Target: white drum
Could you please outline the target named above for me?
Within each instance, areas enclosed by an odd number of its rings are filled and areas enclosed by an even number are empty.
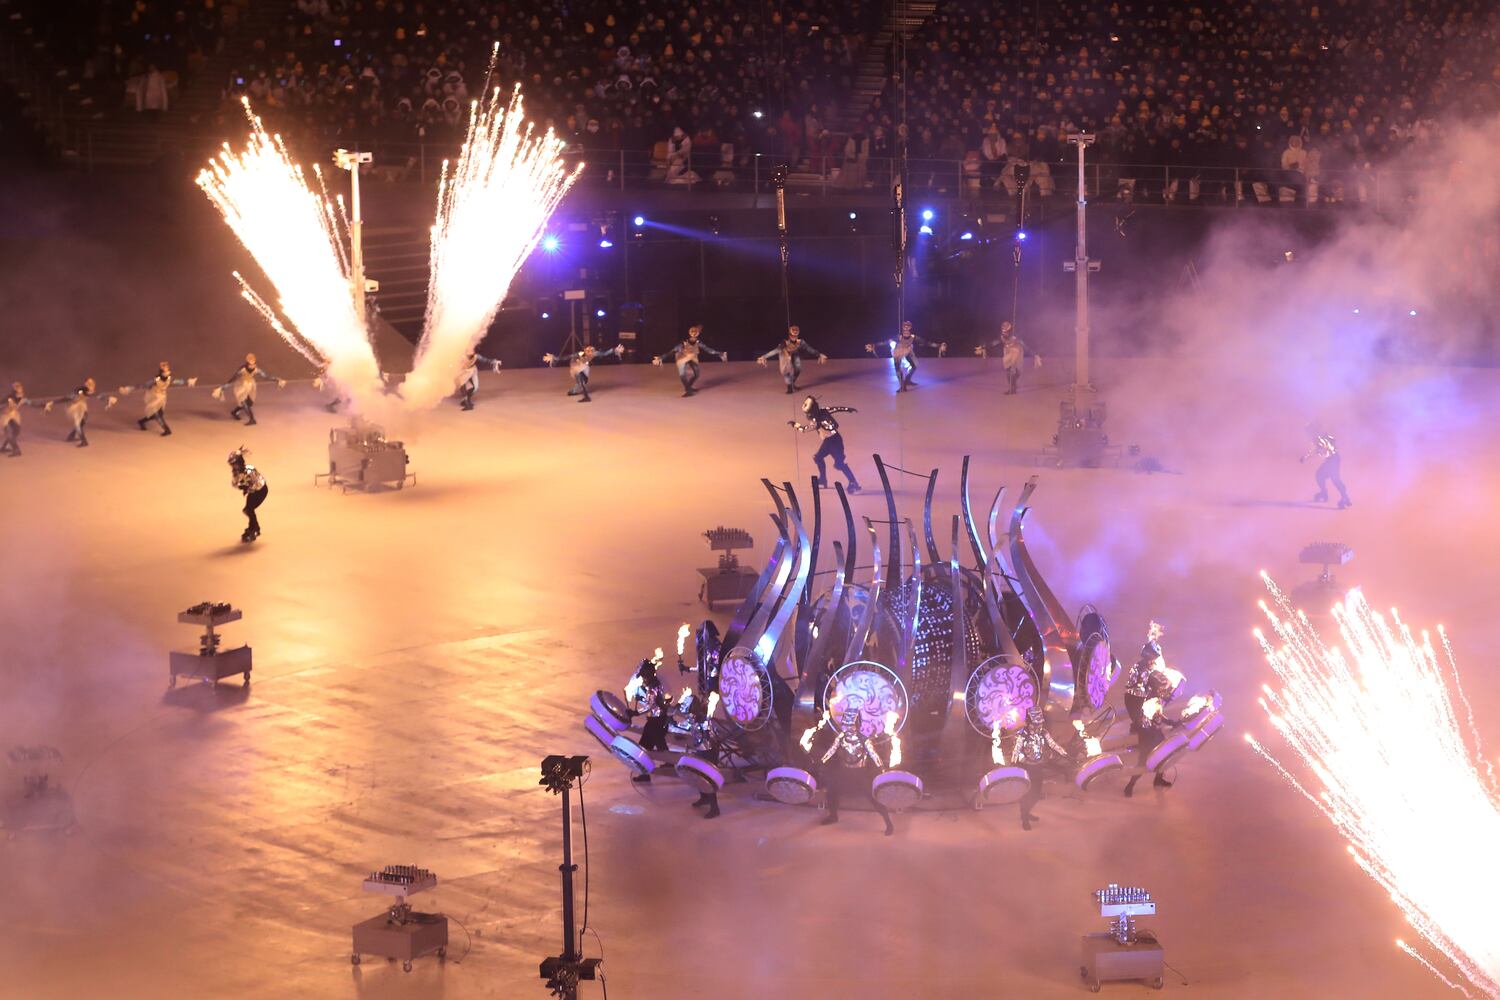
[[[650,775],[656,768],[656,763],[636,741],[627,735],[616,735],[611,741],[609,747],[611,753],[631,770],[637,774]]]
[[[1145,766],[1148,771],[1157,772],[1178,762],[1180,756],[1190,750],[1189,735],[1185,733],[1176,733],[1167,738],[1148,755]]]
[[[1093,782],[1102,776],[1114,772],[1123,770],[1124,764],[1120,756],[1114,753],[1101,753],[1085,760],[1076,768],[1073,778],[1075,786],[1081,790],[1087,790]]]
[[[1226,721],[1221,712],[1214,711],[1208,718],[1198,725],[1189,738],[1189,746],[1191,750],[1198,750],[1208,743],[1225,725]]]
[[[979,785],[979,800],[986,805],[1002,805],[1016,803],[1029,792],[1031,782],[1029,774],[1024,768],[1013,766],[1001,766],[993,769],[981,778]]]
[[[611,744],[616,734],[611,731],[595,716],[590,715],[585,718],[584,727],[600,744],[606,752],[612,752]]]
[[[871,796],[879,804],[890,811],[901,812],[917,804],[923,796],[924,790],[921,778],[909,772],[900,770],[891,770],[874,777],[871,788]]]
[[[633,719],[630,711],[621,698],[609,691],[599,689],[591,698],[590,706],[593,713],[611,732],[620,733],[630,728]]]
[[[766,781],[767,792],[777,801],[790,805],[801,805],[810,801],[816,792],[817,784],[815,777],[809,772],[800,768],[789,766],[772,768],[767,774]]]
[[[716,794],[723,789],[725,781],[722,773],[714,764],[693,756],[685,754],[678,759],[675,769],[676,776],[699,792],[705,794]]]

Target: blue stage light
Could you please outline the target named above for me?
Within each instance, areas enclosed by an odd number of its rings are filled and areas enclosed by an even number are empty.
[[[933,229],[928,225],[924,224],[919,229],[919,234],[922,235],[929,236],[933,235]]]
[[[848,217],[851,221],[857,219],[857,213],[853,211],[848,213]]]
[[[924,222],[930,222],[934,219],[935,215],[934,211],[931,209],[923,209],[921,212],[921,217]]]
[[[604,309],[601,308],[596,310],[596,317],[601,318],[605,317],[606,313]]]
[[[545,311],[541,313],[541,319],[546,320],[550,319],[550,313]]]
[[[1409,311],[1409,316],[1414,317],[1418,315],[1417,310],[1413,309]]]
[[[964,241],[968,241],[974,239],[974,234],[970,231],[966,231],[960,235],[959,239]]]
[[[640,227],[644,226],[646,221],[644,217],[640,215],[638,215],[633,218],[633,223],[636,227]]]
[[[612,248],[614,244],[607,238],[605,238],[600,240],[598,245],[600,249],[608,249]]]
[[[1017,242],[1025,242],[1028,238],[1027,232],[1023,230],[1018,230],[1015,237]]]
[[[560,239],[556,235],[548,234],[542,239],[542,247],[545,252],[550,253],[556,253],[560,248]]]

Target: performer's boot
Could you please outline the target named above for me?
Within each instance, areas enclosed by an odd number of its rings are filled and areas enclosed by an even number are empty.
[[[231,418],[237,421],[240,420],[240,414],[242,410],[242,407],[237,405],[230,412]]]
[[[1164,788],[1168,788],[1172,787],[1173,782],[1167,780],[1158,772],[1155,776],[1153,782],[1153,787]]]
[[[651,776],[648,774],[639,774],[632,777],[632,782],[637,783],[651,783]]]
[[[720,810],[716,794],[709,797],[709,808],[704,817],[706,819],[710,819],[717,818],[720,814]]]
[[[78,437],[78,442],[77,447],[88,447],[89,443],[84,433],[80,431]]]
[[[893,835],[895,831],[892,819],[888,810],[881,809],[880,812],[885,824],[884,835],[888,837]]]
[[[1032,830],[1032,825],[1036,817],[1027,812],[1023,812],[1021,815],[1021,822],[1023,830],[1028,831]]]
[[[1129,798],[1133,796],[1134,788],[1140,776],[1141,775],[1135,775],[1128,781],[1124,788],[1123,793],[1124,797]]]
[[[786,387],[786,394],[793,394],[795,391],[795,386],[789,382]]]
[[[245,411],[247,418],[246,422],[248,426],[254,426],[257,422],[251,405],[247,403],[245,409]]]
[[[65,439],[66,442],[74,442],[78,437],[78,432],[76,428],[69,432]]]
[[[715,797],[712,793],[705,792],[700,794],[696,800],[691,804],[694,808],[705,805],[709,805],[714,801]]]
[[[836,824],[839,818],[838,799],[836,795],[830,794],[825,802],[825,806],[827,814],[819,821],[819,825],[829,825]]]
[[[1336,508],[1341,510],[1346,509],[1352,506],[1352,501],[1347,498],[1342,498]]]
[[[139,430],[144,431],[146,430],[146,425],[149,418],[144,417],[137,420],[138,428]]]

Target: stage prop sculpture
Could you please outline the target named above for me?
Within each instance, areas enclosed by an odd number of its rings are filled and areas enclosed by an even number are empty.
[[[1023,524],[1038,479],[1027,481],[1002,533],[1005,488],[995,494],[983,531],[970,502],[969,458],[964,458],[946,557],[940,552],[932,518],[939,470],[917,475],[886,464],[873,458],[884,490],[886,518],[865,517],[860,531],[844,489],[835,487],[844,540],[830,539],[819,489],[806,507],[791,485],[762,480],[774,504],[776,540],[769,560],[721,636],[711,620],[696,629],[696,665],[683,662],[688,625],[679,630],[678,668],[696,681],[674,702],[666,752],[646,750],[632,728],[642,716],[629,699],[607,690],[595,693],[584,727],[636,776],[674,774],[701,794],[717,796],[733,780],[761,790],[756,799],[795,805],[814,803],[833,781],[847,792],[856,773],[869,792],[845,801],[872,804],[881,813],[1022,803],[1023,820],[1039,794],[1031,784],[1063,763],[1067,779],[1083,792],[1108,775],[1126,773],[1135,729],[1115,725],[1116,711],[1105,703],[1122,675],[1104,618],[1091,604],[1070,617],[1038,571],[1024,541]],[[1181,713],[1167,711],[1181,684],[1158,705],[1172,734],[1152,750],[1141,771],[1160,773],[1207,743],[1223,724],[1217,693],[1194,695]],[[892,472],[927,480],[919,528],[900,515],[891,483]],[[1027,732],[1063,750],[1042,763],[1018,757]],[[860,566],[861,539],[869,545],[870,562]]]

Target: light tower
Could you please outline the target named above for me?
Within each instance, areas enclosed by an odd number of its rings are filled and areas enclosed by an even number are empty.
[[[1104,457],[1108,444],[1104,429],[1105,405],[1095,398],[1089,370],[1088,275],[1099,270],[1099,262],[1090,260],[1087,251],[1087,193],[1085,167],[1085,149],[1097,138],[1088,132],[1068,135],[1068,140],[1078,148],[1078,173],[1075,257],[1063,265],[1064,271],[1075,273],[1075,377],[1071,399],[1062,402],[1057,435],[1054,440],[1057,449],[1059,465],[1097,466]]]
[[[1068,136],[1068,141],[1076,145],[1078,154],[1078,189],[1076,213],[1076,236],[1075,259],[1064,263],[1064,270],[1075,273],[1075,346],[1076,361],[1074,391],[1074,404],[1080,409],[1084,408],[1083,393],[1095,391],[1089,376],[1089,345],[1088,274],[1099,271],[1100,263],[1089,259],[1087,252],[1086,211],[1087,207],[1085,165],[1085,148],[1095,142],[1095,136],[1087,133],[1076,133]]]
[[[350,247],[351,283],[356,312],[361,324],[367,327],[366,304],[366,293],[378,290],[378,283],[365,280],[362,250],[362,222],[359,189],[359,169],[361,165],[372,163],[372,153],[339,149],[334,152],[334,162],[337,168],[349,171],[351,180]]]

